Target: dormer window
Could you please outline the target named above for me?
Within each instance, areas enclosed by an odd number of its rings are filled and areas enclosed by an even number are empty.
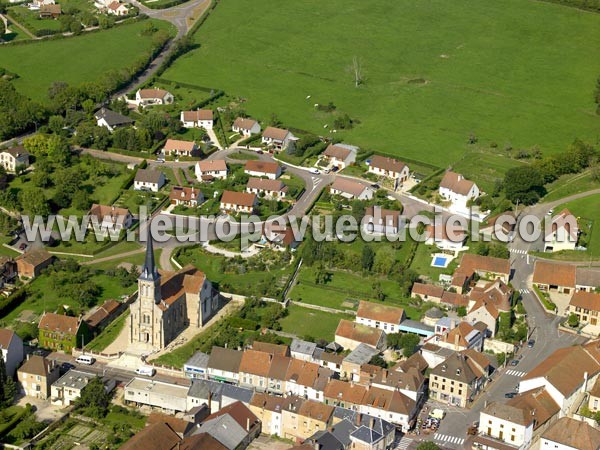
[[[456,371],[456,375],[460,375],[461,373],[461,369],[457,369]]]

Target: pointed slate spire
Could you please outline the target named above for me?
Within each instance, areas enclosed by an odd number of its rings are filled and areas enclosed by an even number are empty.
[[[145,261],[142,271],[141,278],[148,280],[157,280],[159,277],[159,275],[155,265],[153,249],[153,240],[150,235],[148,238],[146,250]]]

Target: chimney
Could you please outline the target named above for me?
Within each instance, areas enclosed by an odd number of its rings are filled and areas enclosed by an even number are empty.
[[[356,419],[356,426],[359,427],[360,427],[361,423],[362,415],[361,413],[356,413],[355,417]]]
[[[583,375],[584,380],[582,385],[581,392],[586,392],[587,388],[588,376],[588,371],[584,372],[584,377]]]
[[[246,422],[246,431],[249,432],[250,432],[250,419],[251,418],[247,417]]]
[[[383,369],[382,372],[382,382],[385,383],[387,379],[387,375],[388,373],[387,369]]]
[[[209,388],[207,401],[208,403],[208,415],[212,414],[211,413],[212,394],[212,393]]]

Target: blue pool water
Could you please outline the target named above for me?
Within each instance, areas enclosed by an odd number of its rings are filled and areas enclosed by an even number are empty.
[[[437,267],[441,267],[445,268],[447,265],[447,258],[439,256],[436,256],[433,261],[432,266]]]

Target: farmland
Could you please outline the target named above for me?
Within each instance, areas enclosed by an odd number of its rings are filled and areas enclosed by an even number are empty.
[[[194,37],[201,46],[178,60],[162,77],[177,82],[190,82],[225,90],[229,95],[244,98],[243,109],[260,119],[267,120],[274,113],[286,125],[322,134],[326,123],[330,130],[336,116],[347,114],[356,121],[354,129],[336,134],[357,145],[441,166],[459,160],[469,148],[467,141],[472,133],[481,145],[524,147],[539,146],[544,153],[559,152],[576,137],[591,139],[597,135],[598,119],[594,114],[593,89],[600,70],[600,62],[595,56],[600,40],[600,16],[553,4],[518,0],[445,2],[441,0],[366,3],[355,0],[322,2],[315,0],[282,4],[273,0],[258,0],[250,10],[242,0],[232,0],[220,4]],[[360,59],[364,82],[356,88],[351,68],[354,55]],[[337,107],[334,112],[319,111],[313,104],[331,102]]]
[[[19,91],[35,100],[44,101],[47,97],[47,92],[53,81],[62,81],[76,85],[85,82],[94,82],[104,73],[111,70],[127,68],[145,53],[151,51],[153,44],[151,37],[142,35],[142,31],[149,21],[142,21],[137,23],[120,26],[97,33],[89,33],[66,39],[50,40],[15,46],[4,46],[0,48],[0,61],[3,68],[17,74],[18,78],[12,82]],[[157,28],[173,32],[173,27],[165,22],[159,21],[152,21]]]

